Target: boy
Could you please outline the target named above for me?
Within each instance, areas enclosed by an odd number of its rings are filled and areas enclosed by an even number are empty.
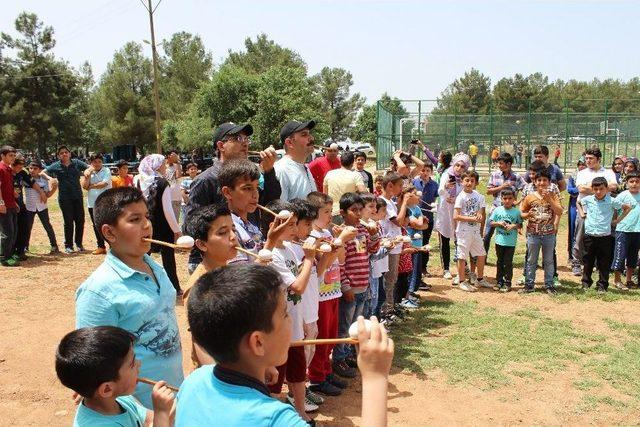
[[[101,255],[106,254],[106,246],[101,234],[96,227],[94,216],[94,205],[96,200],[99,195],[111,187],[112,183],[112,177],[109,169],[103,166],[103,157],[99,154],[92,154],[89,158],[90,167],[83,172],[82,185],[83,189],[87,190],[87,204],[89,215],[93,224],[93,227],[97,242],[97,248],[91,253],[94,255]]]
[[[586,290],[593,284],[592,273],[595,263],[599,272],[599,279],[597,283],[597,293],[606,293],[608,286],[609,272],[613,253],[614,239],[611,235],[611,225],[623,220],[630,210],[631,206],[623,203],[617,197],[613,199],[609,193],[607,179],[603,177],[597,177],[592,180],[591,186],[593,194],[583,197],[577,204],[578,214],[584,219],[585,229],[583,245],[584,249],[583,264],[582,289]],[[622,215],[614,220],[614,214],[617,209],[623,209]]]
[[[187,176],[183,178],[180,184],[180,188],[182,200],[181,205],[181,213],[184,223],[186,216],[186,206],[189,199],[189,194],[191,186],[198,173],[198,166],[194,163],[189,163],[186,167]]]
[[[433,173],[433,163],[426,161],[419,176],[412,181],[417,190],[422,192],[421,200],[419,205],[427,222],[427,228],[422,231],[422,245],[428,245],[434,228],[435,220],[431,204],[436,202],[438,195],[438,183],[432,179]],[[421,273],[428,276],[427,270],[429,258],[429,252],[423,252],[421,255]],[[425,289],[429,287],[421,281],[419,285]]]
[[[112,177],[112,188],[127,187],[133,187],[133,175],[128,174],[129,166],[128,162],[125,160],[121,160],[116,163],[117,171],[117,175]]]
[[[361,175],[363,182],[369,193],[374,193],[374,188],[373,177],[371,173],[365,169],[367,158],[366,153],[359,151],[354,152],[355,160],[355,171]]]
[[[17,232],[17,222],[18,206],[15,197],[14,191],[13,176],[11,166],[16,157],[16,152],[15,148],[5,145],[0,148],[0,265],[7,267],[13,267],[19,265],[19,261],[13,257],[13,255]]]
[[[60,252],[58,246],[54,230],[49,218],[49,212],[46,200],[43,202],[39,193],[28,186],[25,190],[26,198],[25,202],[27,214],[27,227],[26,244],[28,248],[31,233],[34,223],[35,216],[37,215],[47,234],[51,248],[50,249],[50,254],[55,254]],[[40,175],[43,169],[40,162],[34,161],[29,164],[29,173],[31,177],[45,195],[48,200],[57,190],[57,184],[54,180],[49,187],[49,181]]]
[[[383,187],[383,183],[384,179],[383,175],[382,175],[377,174],[374,178],[374,189],[373,194],[377,196],[375,197],[379,197],[382,195]]]
[[[403,307],[413,309],[418,308],[417,300],[420,298],[417,292],[422,280],[422,253],[416,249],[423,245],[423,238],[422,234],[429,226],[428,220],[423,214],[419,205],[420,197],[417,196],[415,187],[411,184],[407,184],[404,189],[404,193],[408,193],[409,198],[407,206],[409,217],[409,223],[406,229],[407,233],[411,239],[411,245],[415,250],[411,255],[411,269],[407,284],[408,286],[408,295],[401,295],[407,300],[403,303]],[[416,233],[419,237],[415,238]]]
[[[544,283],[549,295],[557,294],[553,279],[554,267],[553,255],[555,247],[557,230],[562,210],[558,195],[550,190],[550,173],[545,169],[539,169],[536,175],[535,182],[535,191],[527,196],[522,200],[521,213],[522,218],[527,220],[527,256],[525,272],[525,287],[518,292],[524,294],[534,292],[535,277],[539,252],[542,248],[544,275]]]
[[[339,201],[340,213],[346,226],[357,228],[357,234],[354,239],[345,242],[345,260],[340,272],[341,276],[341,286],[342,296],[340,301],[339,310],[338,337],[348,337],[348,330],[350,326],[366,309],[367,289],[369,285],[369,255],[377,253],[380,243],[377,225],[365,226],[360,223],[362,209],[365,207],[361,197],[355,193],[345,193]],[[353,354],[351,347],[346,344],[339,344],[334,348],[332,356],[332,368],[336,374],[348,378],[352,371],[346,359],[351,359]]]
[[[318,276],[319,285],[318,312],[317,326],[318,330],[317,339],[327,339],[338,338],[338,324],[339,300],[342,295],[340,283],[340,265],[344,265],[345,250],[343,245],[335,248],[336,256],[332,263],[328,265],[324,274]],[[313,392],[329,396],[337,396],[341,394],[343,389],[347,387],[348,383],[333,374],[330,358],[334,345],[322,345],[317,347],[308,367],[310,385],[309,389]],[[328,229],[331,219],[333,200],[327,195],[318,191],[309,193],[307,200],[318,208],[318,218],[314,221],[311,236],[320,239],[333,240],[333,236]],[[344,242],[353,239],[357,233],[344,228],[339,237]]]
[[[67,334],[61,341],[57,349],[55,365],[58,377],[62,384],[84,397],[78,406],[73,427],[96,426],[120,426],[135,427],[152,425],[159,427],[172,425],[171,412],[174,401],[174,395],[166,386],[165,381],[158,381],[152,390],[153,412],[142,406],[130,395],[135,389],[141,363],[136,359],[133,348],[136,337],[129,332],[120,328],[109,326],[99,326],[78,329]]]
[[[273,268],[254,264],[234,264],[208,273],[199,280],[193,290],[187,306],[189,325],[195,341],[216,359],[218,365],[199,368],[188,377],[178,393],[176,426],[288,426],[308,426],[307,422],[298,415],[292,407],[272,398],[264,384],[266,368],[286,363],[292,336],[292,326],[281,276]],[[370,335],[365,331],[363,319],[359,319],[359,351],[358,360],[363,380],[362,395],[362,425],[386,425],[386,410],[387,378],[393,353],[393,342],[373,317]]]
[[[377,253],[371,256],[371,271],[370,286],[372,290],[371,314],[379,318],[381,310],[386,298],[384,284],[384,274],[389,270],[389,258],[388,256],[389,250],[396,246],[391,241],[388,247],[381,247]],[[380,223],[386,216],[386,201],[379,197],[376,200],[376,212],[370,217],[377,222],[379,234],[382,234],[382,227]],[[377,290],[372,289],[377,288]]]
[[[462,182],[463,190],[456,198],[454,205],[454,214],[453,218],[456,223],[455,234],[457,242],[456,251],[460,289],[469,292],[473,292],[477,290],[466,278],[466,260],[470,257],[476,257],[477,279],[478,285],[484,287],[492,287],[483,277],[486,254],[482,238],[485,221],[485,201],[483,196],[473,189],[479,178],[476,171],[468,171],[462,174]]]
[[[141,190],[131,187],[106,190],[97,198],[94,213],[96,227],[109,244],[110,249],[103,262],[76,291],[76,327],[109,325],[121,327],[138,337],[133,347],[142,364],[141,376],[166,379],[172,385],[179,386],[183,379],[181,346],[178,326],[174,309],[176,298],[176,291],[163,268],[148,255],[151,244],[144,239],[152,237],[152,227],[148,217],[148,209]],[[151,408],[150,387],[140,383],[136,388],[135,395],[145,407]]]
[[[513,259],[517,242],[518,232],[517,230],[521,229],[522,219],[520,211],[515,205],[515,191],[510,188],[505,188],[500,192],[501,205],[495,208],[492,213],[489,220],[490,226],[496,230],[495,246],[497,259],[497,270],[496,274],[497,284],[496,290],[503,292],[508,292],[511,290],[513,271]]]
[[[638,262],[638,252],[640,248],[640,211],[637,207],[640,202],[640,173],[635,171],[627,174],[627,189],[618,195],[616,199],[621,203],[629,204],[632,208],[626,217],[618,222],[615,231],[615,237],[614,258],[612,262],[611,269],[617,272],[622,272],[625,268],[626,261],[626,285],[615,281],[614,285],[621,290],[629,290],[629,287],[634,286],[632,280],[633,274]]]

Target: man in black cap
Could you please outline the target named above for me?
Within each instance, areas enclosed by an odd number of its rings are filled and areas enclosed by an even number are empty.
[[[288,201],[295,198],[300,198],[304,199],[310,192],[317,191],[316,183],[305,161],[314,150],[314,138],[310,132],[316,125],[315,121],[311,120],[306,122],[290,121],[285,124],[280,132],[280,139],[286,153],[282,158],[275,163],[274,168],[282,190],[280,198],[285,201]]]
[[[224,162],[233,159],[247,159],[250,141],[249,137],[253,132],[253,127],[249,124],[222,123],[214,132],[213,139],[216,152],[218,157],[213,159],[213,165],[200,174],[192,183],[189,193],[189,199],[186,206],[184,223],[195,209],[202,206],[207,206],[226,201],[220,193],[218,182],[218,174]],[[260,165],[264,180],[264,185],[259,197],[259,203],[263,205],[280,198],[281,188],[275,173],[274,166],[276,155],[272,150],[260,151],[261,160]],[[201,261],[201,256],[198,251],[192,250],[189,257],[189,273],[193,271]],[[259,211],[255,211],[255,215],[259,215]],[[255,223],[260,223],[256,219]]]

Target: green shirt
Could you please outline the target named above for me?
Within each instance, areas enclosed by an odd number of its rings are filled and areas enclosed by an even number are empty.
[[[490,219],[491,222],[501,222],[503,221],[508,224],[522,224],[522,219],[520,211],[518,208],[514,207],[506,210],[502,205],[493,210]],[[510,230],[508,231],[501,227],[495,227],[495,242],[497,245],[504,246],[515,247],[517,243],[518,233],[517,229]]]
[[[82,174],[89,166],[85,163],[76,159],[71,159],[71,163],[67,166],[62,165],[60,161],[55,162],[46,168],[46,173],[51,176],[57,178],[59,182],[58,199],[61,200],[78,200],[82,201],[83,194],[79,179]]]

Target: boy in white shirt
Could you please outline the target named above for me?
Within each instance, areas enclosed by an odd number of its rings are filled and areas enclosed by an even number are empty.
[[[456,249],[457,253],[458,272],[460,279],[460,289],[471,293],[478,290],[467,281],[465,267],[466,261],[470,256],[477,257],[476,265],[478,280],[478,285],[485,287],[491,287],[483,276],[486,253],[484,249],[483,236],[485,220],[485,200],[483,196],[473,189],[479,178],[478,174],[474,171],[468,171],[462,174],[462,182],[463,190],[457,197],[454,206],[454,221],[456,221],[456,228],[455,232],[457,241]]]
[[[49,213],[47,203],[42,201],[38,192],[30,187],[26,187],[25,190],[26,199],[25,203],[27,214],[27,231],[26,242],[28,247],[31,233],[34,223],[35,216],[37,215],[41,222],[48,236],[51,248],[50,254],[60,253],[58,246],[54,230],[49,218]],[[57,190],[57,181],[54,180],[50,183],[47,179],[40,175],[43,169],[41,163],[34,161],[29,166],[29,173],[36,183],[49,199]]]

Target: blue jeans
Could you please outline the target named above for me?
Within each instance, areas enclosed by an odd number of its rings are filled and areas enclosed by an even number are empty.
[[[386,300],[386,294],[384,286],[384,276],[377,279],[378,283],[377,304],[375,305],[372,304],[373,311],[373,315],[374,315],[379,319],[381,319],[381,310]]]
[[[369,282],[369,287],[367,291],[369,295],[363,312],[363,316],[367,319],[374,315],[378,304],[379,294],[378,295],[379,290],[378,286],[379,282],[379,278],[374,278],[370,277]]]
[[[525,288],[534,288],[539,253],[542,248],[542,261],[544,272],[544,284],[547,289],[553,287],[554,269],[554,253],[556,241],[556,234],[544,235],[537,235],[527,234],[527,248],[528,254],[525,272],[526,275]]]
[[[367,300],[367,292],[356,294],[353,302],[347,302],[344,297],[341,297],[339,302],[338,337],[343,338],[348,337],[348,332],[349,328],[359,315],[363,315],[363,311]],[[334,347],[333,352],[333,361],[340,361],[354,354],[352,346],[347,344],[339,344]]]
[[[411,275],[409,279],[409,292],[415,292],[418,290],[421,280],[421,276],[422,264],[421,260],[422,254],[419,252],[412,254],[412,259],[413,269]]]

